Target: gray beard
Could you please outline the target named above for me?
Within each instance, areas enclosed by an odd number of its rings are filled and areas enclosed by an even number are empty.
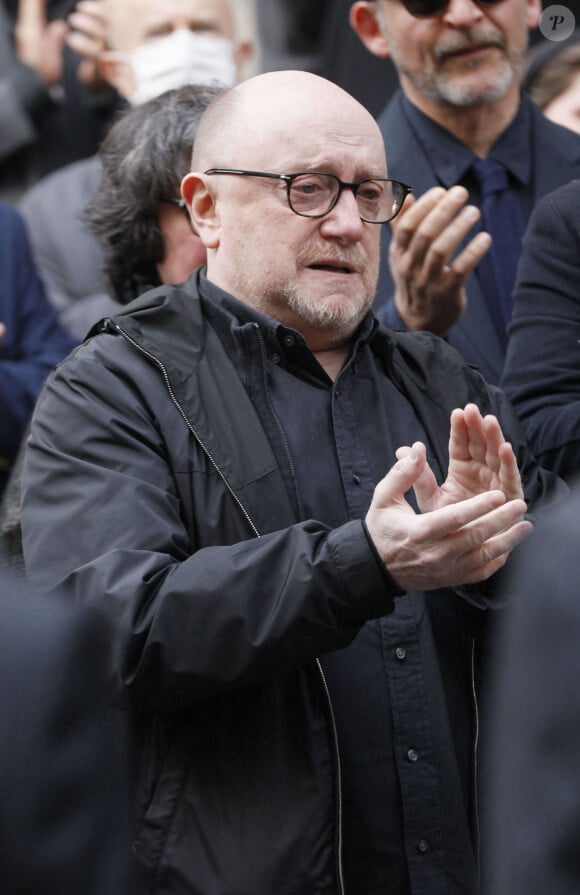
[[[431,79],[424,78],[408,72],[401,68],[401,74],[404,74],[420,93],[434,101],[455,107],[468,108],[475,107],[501,98],[507,93],[517,75],[507,59],[498,73],[494,83],[485,89],[479,88],[464,88],[454,78],[443,75],[437,75]]]

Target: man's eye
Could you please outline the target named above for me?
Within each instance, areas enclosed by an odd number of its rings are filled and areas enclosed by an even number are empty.
[[[322,183],[319,178],[300,178],[292,183],[292,190],[297,194],[304,196],[311,196],[316,195],[327,188],[326,184]]]
[[[377,203],[381,197],[381,190],[376,185],[370,184],[363,184],[357,192],[359,198],[367,202]]]
[[[302,183],[303,182],[294,185],[294,189],[304,195],[311,195],[315,194],[321,190],[321,184],[314,182],[310,182]]]

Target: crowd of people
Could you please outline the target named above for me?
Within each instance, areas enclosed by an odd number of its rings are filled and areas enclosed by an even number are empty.
[[[525,895],[578,891],[571,830],[580,807],[575,757],[577,700],[566,678],[575,665],[575,557],[580,388],[580,134],[558,109],[553,73],[577,65],[577,32],[554,46],[529,47],[543,11],[539,0],[81,0],[3,0],[0,9],[0,564],[5,607],[0,687],[8,733],[0,750],[2,890],[184,895]],[[545,632],[562,659],[547,673],[537,645]]]

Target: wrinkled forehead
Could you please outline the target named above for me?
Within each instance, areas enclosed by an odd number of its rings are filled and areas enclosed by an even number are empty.
[[[250,108],[240,115],[236,137],[236,164],[289,173],[302,170],[319,170],[337,174],[343,178],[363,177],[369,175],[384,176],[386,172],[384,144],[380,131],[371,116],[357,104],[313,97],[309,99],[302,93],[298,98],[281,95],[276,102],[266,102]]]
[[[129,52],[146,41],[163,35],[178,27],[186,27],[194,31],[219,34],[229,38],[233,37],[234,27],[230,4],[233,0],[110,0],[108,9],[109,21],[109,41],[111,48],[123,52]]]

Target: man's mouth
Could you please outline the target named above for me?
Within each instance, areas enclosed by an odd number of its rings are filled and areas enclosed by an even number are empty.
[[[474,55],[480,52],[485,52],[494,49],[501,49],[497,43],[491,42],[487,43],[471,44],[442,52],[440,56],[440,61],[444,61],[451,58],[459,58]]]
[[[324,260],[308,265],[310,269],[326,271],[332,273],[351,274],[355,272],[355,268],[354,266],[344,262],[334,261],[327,261]]]

